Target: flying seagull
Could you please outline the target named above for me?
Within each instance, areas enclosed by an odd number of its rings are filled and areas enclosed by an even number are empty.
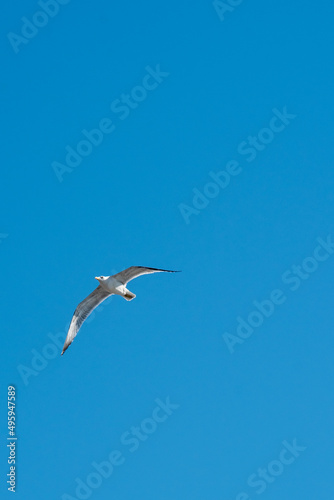
[[[130,281],[142,275],[158,272],[179,272],[139,266],[133,266],[126,269],[121,272],[111,276],[106,276],[94,277],[99,283],[98,287],[78,305],[73,315],[71,322],[63,348],[62,355],[73,341],[77,334],[81,326],[86,319],[98,305],[102,303],[106,298],[113,294],[122,296],[129,302],[137,296],[127,289],[125,285]]]

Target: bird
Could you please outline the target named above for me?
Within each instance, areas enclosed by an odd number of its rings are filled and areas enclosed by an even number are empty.
[[[61,354],[62,356],[73,341],[83,323],[96,307],[100,304],[107,298],[112,295],[118,295],[123,297],[128,301],[132,300],[137,296],[127,289],[126,286],[128,282],[142,275],[160,272],[165,272],[174,273],[180,271],[174,271],[162,269],[139,266],[132,266],[114,275],[108,276],[104,276],[94,277],[100,283],[95,290],[91,293],[81,302],[79,304],[74,312],[65,341]]]

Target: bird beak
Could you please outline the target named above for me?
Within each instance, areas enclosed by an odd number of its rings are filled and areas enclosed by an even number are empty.
[[[94,278],[99,281],[99,278],[97,277]]]

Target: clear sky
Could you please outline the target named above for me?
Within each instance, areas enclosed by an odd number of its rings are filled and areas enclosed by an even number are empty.
[[[16,498],[20,500],[176,500],[333,499],[333,474],[334,196],[333,155],[333,3],[304,1],[226,1],[112,2],[19,0],[6,5],[0,20],[2,67],[2,153],[0,249],[3,292],[1,368],[1,498],[9,498],[8,483],[7,386],[16,387]],[[183,273],[145,276],[128,284],[138,298],[128,303],[118,296],[107,300],[86,323],[64,356],[59,355],[75,306],[97,286],[93,276],[112,274],[132,265],[177,269]]]

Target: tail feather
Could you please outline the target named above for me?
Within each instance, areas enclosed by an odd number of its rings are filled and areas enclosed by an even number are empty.
[[[125,294],[124,297],[127,301],[130,301],[136,297],[136,295],[128,290],[127,289]]]

